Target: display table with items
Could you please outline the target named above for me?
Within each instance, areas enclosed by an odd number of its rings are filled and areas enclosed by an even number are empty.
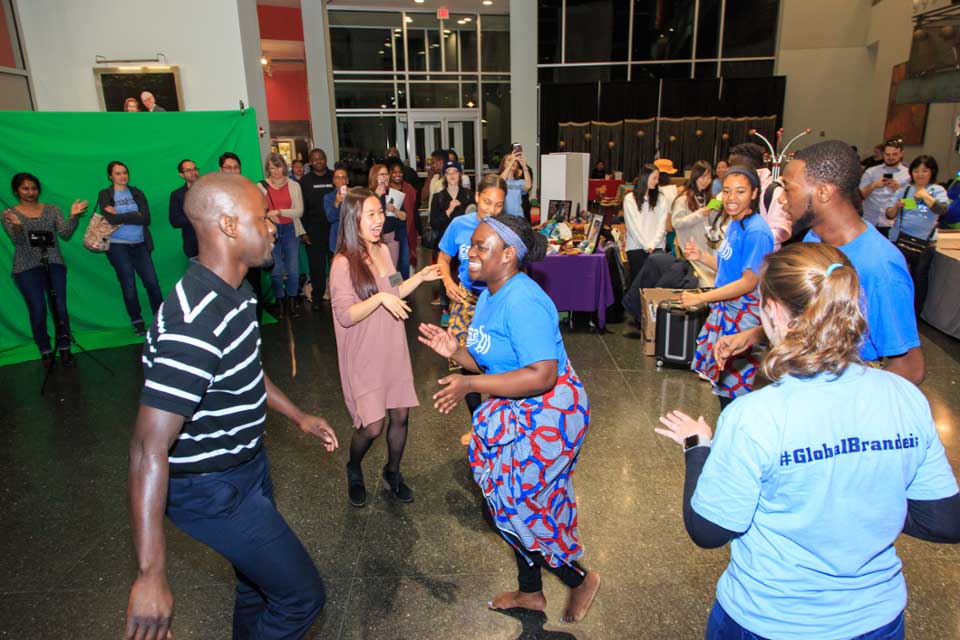
[[[610,198],[617,198],[619,187],[624,184],[624,180],[608,179],[592,179],[588,181],[588,200],[592,202]]]
[[[608,264],[603,253],[566,255],[558,254],[547,255],[542,261],[529,265],[528,273],[538,283],[551,299],[559,311],[574,311],[595,312],[597,316],[597,325],[602,330],[606,327],[606,308],[615,302]]]
[[[960,241],[960,232],[941,232],[937,248],[930,267],[928,291],[921,317],[932,326],[955,338],[960,338]]]

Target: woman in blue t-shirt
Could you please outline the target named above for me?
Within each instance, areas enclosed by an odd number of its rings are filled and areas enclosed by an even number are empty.
[[[500,166],[500,177],[504,179],[507,187],[506,197],[503,211],[509,215],[522,216],[529,220],[529,213],[524,207],[524,197],[528,195],[532,187],[532,176],[524,155],[519,146],[515,146],[511,152],[503,157]]]
[[[686,257],[716,271],[715,289],[699,293],[686,290],[681,296],[681,303],[689,309],[708,302],[710,306],[709,316],[699,336],[692,369],[710,379],[722,409],[736,397],[750,392],[757,370],[759,356],[754,350],[729,361],[721,368],[714,358],[713,345],[723,335],[741,332],[760,324],[759,303],[756,293],[759,268],[764,257],[774,249],[774,240],[771,230],[762,216],[756,214],[760,182],[755,170],[742,164],[729,167],[723,183],[722,199],[725,214],[730,220],[723,242],[715,256],[702,251],[692,239],[683,249]]]
[[[915,308],[918,314],[922,309],[928,287],[929,272],[934,253],[939,219],[949,211],[949,201],[946,190],[936,182],[939,166],[932,156],[920,155],[909,164],[910,182],[897,192],[894,206],[885,210],[886,219],[894,220],[889,237],[903,253],[915,285]]]
[[[561,621],[575,623],[585,616],[600,585],[599,575],[585,570],[575,561],[584,553],[579,537],[572,475],[589,424],[590,408],[585,390],[569,362],[560,335],[557,309],[541,288],[522,271],[523,265],[543,258],[547,240],[520,217],[485,217],[472,234],[468,267],[470,279],[485,282],[487,288],[480,294],[465,348],[451,334],[434,325],[420,324],[421,340],[440,355],[454,360],[474,376],[450,375],[438,381],[445,387],[433,396],[437,410],[447,414],[471,391],[489,396],[474,413],[469,458],[475,480],[485,496],[484,516],[515,550],[520,590],[498,594],[488,605],[493,609],[523,608],[544,611],[546,603],[542,590],[541,567],[555,574],[571,590]]]
[[[129,184],[129,170],[123,162],[113,161],[107,165],[107,174],[112,186],[99,191],[97,206],[103,217],[116,228],[110,235],[107,256],[116,273],[121,288],[125,306],[137,335],[146,335],[146,329],[137,292],[135,276],[139,277],[147,293],[152,311],[155,316],[163,301],[163,297],[154,265],[150,255],[153,249],[153,242],[149,231],[150,213],[148,202],[142,191]]]
[[[842,252],[830,245],[798,242],[766,257],[761,274],[762,322],[771,343],[761,368],[772,384],[737,400],[721,414],[715,441],[707,423],[676,410],[660,419],[664,427],[655,430],[684,446],[686,469],[683,509],[685,529],[698,546],[714,549],[730,542],[730,563],[719,580],[705,638],[749,638],[902,640],[907,595],[901,562],[893,545],[900,532],[932,542],[960,542],[960,494],[925,397],[914,385],[894,373],[864,366],[858,354],[866,327],[857,272]]]

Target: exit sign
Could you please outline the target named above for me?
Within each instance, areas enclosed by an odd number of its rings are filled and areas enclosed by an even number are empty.
[[[437,9],[437,19],[449,19],[449,10],[445,7],[441,7]]]

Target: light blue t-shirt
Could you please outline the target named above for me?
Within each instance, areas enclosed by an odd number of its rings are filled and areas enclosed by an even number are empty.
[[[829,640],[854,637],[891,622],[905,607],[907,594],[900,561],[893,546],[904,525],[908,500],[939,500],[959,491],[924,396],[916,387],[896,374],[853,364],[839,379],[825,374],[806,380],[791,377],[736,399],[721,415],[714,444],[692,497],[692,506],[699,515],[726,529],[744,533],[731,542],[730,562],[717,585],[717,600],[737,623],[754,633],[768,638]]]
[[[110,241],[115,243],[128,244],[140,243],[144,241],[144,231],[142,225],[135,225],[121,224],[110,236]],[[114,207],[116,214],[121,215],[125,214],[138,213],[139,211],[130,189],[114,190]]]
[[[522,202],[524,179],[517,179],[515,180],[506,180],[507,190],[504,202],[503,212],[510,215],[522,217],[523,215]]]
[[[492,296],[487,288],[479,296],[474,316],[470,326],[467,341],[467,349],[480,367],[489,375],[513,371],[543,360],[557,360],[558,374],[565,369],[567,358],[559,328],[559,317],[554,303],[533,279],[521,272],[511,278]]]
[[[935,238],[935,230],[940,219],[927,205],[923,200],[916,198],[916,190],[912,185],[908,185],[897,192],[896,200],[911,197],[916,200],[917,208],[910,210],[903,208],[894,221],[890,235],[890,240],[894,242],[898,239],[902,223],[902,228],[905,233],[911,236],[922,239]],[[926,191],[937,201],[949,205],[949,200],[945,189],[936,183],[926,186]]]
[[[881,358],[901,355],[921,344],[914,309],[914,287],[904,257],[897,248],[872,225],[867,224],[865,231],[848,244],[836,247],[846,255],[857,272],[863,296],[862,306],[867,322],[867,331],[860,352],[861,359],[872,362]],[[822,242],[811,229],[804,238],[804,242]]]
[[[732,220],[728,224],[725,237],[717,253],[718,268],[714,287],[718,288],[742,278],[744,270],[749,269],[758,275],[764,257],[774,249],[774,239],[768,224],[760,214],[755,213],[740,221]]]
[[[472,234],[480,223],[476,211],[453,218],[439,243],[438,248],[448,255],[459,259],[458,276],[460,281],[467,289],[477,293],[485,289],[485,282],[474,282],[469,278],[467,253],[471,245]]]

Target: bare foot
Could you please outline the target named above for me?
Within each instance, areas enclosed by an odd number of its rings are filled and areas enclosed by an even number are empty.
[[[546,600],[542,592],[527,593],[516,591],[512,592],[503,592],[494,597],[494,599],[488,603],[488,608],[495,610],[499,610],[517,608],[521,608],[536,611],[544,611],[546,607]]]
[[[582,620],[587,614],[591,606],[600,586],[600,575],[594,572],[588,572],[583,583],[579,586],[571,590],[563,615],[559,621],[566,624],[573,624]]]
[[[469,446],[472,440],[472,436],[473,436],[472,432],[468,432],[461,436],[460,441],[463,446]]]

